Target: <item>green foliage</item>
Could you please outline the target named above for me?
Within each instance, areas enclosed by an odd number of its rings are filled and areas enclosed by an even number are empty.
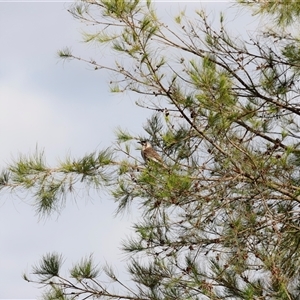
[[[111,0],[113,1],[107,0],[103,0],[102,2],[104,7],[105,7],[107,15],[113,15],[117,18],[121,18],[125,14],[137,12],[139,9],[138,5],[140,1],[136,0],[130,0],[132,1],[124,0]]]
[[[246,1],[238,0],[239,3],[249,5],[253,7],[255,14],[265,14],[273,17],[276,24],[283,27],[295,24],[299,18],[300,12],[300,5],[299,1],[291,0],[269,1]]]
[[[71,297],[67,297],[63,291],[63,290],[54,286],[53,286],[51,290],[49,292],[45,293],[43,299],[46,300],[68,300],[72,299]]]
[[[56,253],[51,253],[44,255],[39,265],[35,266],[33,269],[33,274],[37,275],[40,278],[41,282],[45,283],[54,277],[58,277],[59,276],[59,272],[63,262],[63,260],[62,256]]]
[[[127,142],[133,139],[133,137],[130,133],[126,131],[121,128],[117,128],[115,131],[115,133],[117,137],[117,141],[120,143],[121,143]]]
[[[70,48],[66,48],[58,51],[58,56],[63,59],[65,59],[72,58],[72,54]]]
[[[34,204],[39,215],[47,215],[54,211],[62,208],[67,195],[74,191],[74,185],[79,182],[85,182],[86,186],[97,189],[111,182],[114,171],[110,166],[114,165],[112,151],[108,147],[107,149],[89,154],[79,159],[72,159],[68,158],[55,168],[48,167],[45,158],[44,152],[36,150],[35,154],[28,156],[22,155],[9,166],[7,170],[2,172],[0,179],[2,183],[2,188],[10,188],[16,192],[22,190],[29,190],[36,200]]]
[[[256,12],[275,16],[282,29],[261,28],[246,41],[231,35],[226,28],[226,15],[220,14],[220,24],[212,24],[205,11],[196,12],[194,18],[182,12],[175,19],[176,30],[158,19],[150,2],[91,0],[75,6],[71,12],[75,18],[98,26],[96,32],[84,34],[84,40],[108,45],[119,54],[114,66],[107,66],[93,60],[85,60],[75,56],[69,50],[60,52],[61,57],[82,60],[99,69],[109,70],[116,75],[111,83],[113,92],[130,91],[142,95],[137,105],[152,112],[137,137],[125,130],[117,129],[115,147],[89,154],[77,159],[68,158],[55,168],[49,168],[42,154],[22,156],[5,170],[0,177],[0,188],[29,190],[37,200],[39,212],[49,213],[66,200],[66,196],[80,185],[98,189],[108,187],[117,205],[117,214],[129,210],[133,204],[137,204],[143,216],[134,226],[135,236],[123,241],[123,249],[128,256],[128,269],[135,286],[124,284],[109,266],[102,268],[106,275],[121,291],[105,286],[105,279],[99,278],[101,268],[96,267],[91,258],[85,258],[70,270],[71,280],[58,275],[60,260],[58,255],[44,257],[41,267],[34,267],[38,283],[50,285],[49,299],[67,296],[110,299],[204,299],[298,299],[300,263],[299,208],[300,199],[299,118],[299,38],[285,24],[293,25],[300,6],[294,1],[273,2],[263,1],[255,4]],[[150,162],[144,163],[138,154],[136,140],[148,139],[164,163]],[[57,281],[47,282],[55,276]]]
[[[5,170],[4,169],[1,173],[0,178],[0,191],[3,188],[8,186],[9,184],[10,172]]]
[[[286,57],[288,64],[290,65],[297,75],[299,74],[300,70],[300,57],[299,42],[300,41],[296,40],[292,43],[294,44],[287,44],[282,50],[282,55]],[[294,79],[293,76],[292,79]]]
[[[77,280],[80,281],[84,279],[93,279],[97,277],[99,273],[99,271],[94,265],[93,259],[92,256],[90,256],[86,258],[81,260],[81,262],[74,266],[70,271],[70,275]]]

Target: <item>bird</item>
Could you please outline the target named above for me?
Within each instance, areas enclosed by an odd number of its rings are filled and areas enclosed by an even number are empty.
[[[149,161],[151,161],[164,165],[161,157],[153,148],[150,142],[146,140],[142,140],[137,143],[140,143],[142,145],[141,154],[141,155],[145,162],[146,163]]]

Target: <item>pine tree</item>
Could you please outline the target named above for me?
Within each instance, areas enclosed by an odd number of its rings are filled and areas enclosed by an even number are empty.
[[[39,212],[47,214],[60,207],[66,196],[80,183],[92,188],[109,188],[118,205],[118,213],[128,208],[133,203],[139,203],[144,218],[134,225],[135,237],[124,242],[123,249],[131,258],[127,267],[133,284],[125,285],[110,267],[99,269],[91,257],[84,258],[71,269],[69,278],[61,276],[62,255],[55,253],[46,254],[34,268],[35,278],[24,275],[26,280],[47,286],[46,299],[85,299],[89,298],[146,300],[173,299],[300,299],[300,226],[299,222],[300,202],[299,98],[300,52],[299,40],[293,28],[299,5],[292,1],[282,1],[276,6],[271,2],[250,3],[258,14],[272,14],[279,23],[271,29],[264,27],[255,36],[244,41],[229,34],[226,29],[224,15],[220,16],[219,24],[213,27],[205,11],[197,11],[194,16],[186,16],[183,12],[174,18],[177,27],[163,23],[156,15],[154,6],[149,2],[114,0],[86,0],[69,10],[76,19],[96,25],[97,33],[85,33],[85,41],[108,45],[122,57],[114,66],[108,66],[96,61],[78,57],[67,48],[59,53],[62,58],[82,60],[98,69],[110,70],[117,78],[111,85],[114,92],[131,91],[142,95],[142,100],[137,104],[154,112],[139,138],[119,129],[117,135],[118,151],[111,148],[89,154],[77,160],[68,160],[53,168],[49,168],[42,153],[20,158],[3,171],[0,181],[2,189],[24,189],[32,192]],[[149,139],[163,159],[165,166],[151,162],[143,166],[132,154],[132,146],[140,139]],[[112,288],[102,276],[101,270],[116,284]],[[294,6],[288,13],[286,4]]]

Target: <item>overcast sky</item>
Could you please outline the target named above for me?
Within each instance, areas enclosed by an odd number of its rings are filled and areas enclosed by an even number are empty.
[[[77,157],[108,146],[114,141],[114,129],[119,126],[126,128],[136,135],[143,134],[142,127],[150,113],[135,106],[134,102],[137,98],[133,95],[113,95],[109,93],[108,83],[111,79],[106,71],[94,71],[85,64],[77,62],[63,63],[56,54],[59,49],[69,46],[77,53],[84,55],[88,53],[97,55],[99,49],[82,43],[80,33],[86,27],[72,18],[67,9],[70,3],[56,2],[47,2],[5,1],[0,3],[0,137],[1,141],[0,154],[0,164],[1,168],[21,153],[26,154],[34,152],[36,148],[44,149],[50,165],[55,165],[56,161],[70,155]],[[107,262],[121,271],[126,259],[120,250],[120,242],[128,234],[135,216],[113,217],[116,206],[108,195],[78,198],[76,202],[69,201],[60,216],[39,220],[32,206],[33,201],[30,196],[18,197],[2,192],[0,200],[0,299],[33,299],[41,295],[41,290],[22,279],[22,272],[30,273],[31,268],[44,254],[55,251],[63,254],[67,268],[74,262],[92,252],[99,265]],[[231,4],[211,1],[194,3],[168,1],[156,3],[160,13],[168,17],[182,5],[190,8],[199,7],[199,3],[211,11],[225,9],[230,20],[239,19],[231,24],[233,35],[235,29],[252,30],[253,24],[248,15],[238,16],[235,9],[230,9]],[[106,60],[113,60],[111,55]]]

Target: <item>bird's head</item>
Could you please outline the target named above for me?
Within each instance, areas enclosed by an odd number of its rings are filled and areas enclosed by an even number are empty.
[[[145,140],[140,140],[142,141],[137,142],[141,144],[143,148],[147,148],[152,146],[151,145],[149,141]]]

